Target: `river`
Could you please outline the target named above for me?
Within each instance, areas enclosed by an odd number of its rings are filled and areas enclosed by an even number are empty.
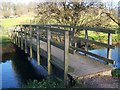
[[[27,81],[31,79],[32,80],[36,79],[40,81],[46,77],[47,76],[47,72],[42,66],[37,64],[36,60],[30,60],[27,54],[26,56],[25,53],[19,49],[17,48],[16,47],[16,51],[12,53],[8,53],[4,55],[2,55],[2,59],[0,63],[0,68],[2,71],[0,74],[2,74],[2,78],[0,78],[2,82],[0,86],[3,88],[18,88],[24,85]],[[113,65],[117,68],[120,68],[120,53],[118,53],[120,50],[120,48],[116,48],[112,50],[112,60],[113,58],[116,62],[116,65]],[[98,54],[102,56],[106,56],[106,51],[108,50],[104,49],[98,49],[94,50],[91,50],[89,51],[97,54]]]
[[[16,47],[16,51],[12,53],[7,53],[6,55],[2,55],[2,60],[0,64],[0,68],[2,71],[2,81],[1,79],[2,83],[2,88],[17,88],[21,87],[29,80],[35,80],[33,79],[41,81],[42,80],[47,76],[47,72],[42,66],[37,64],[36,60],[32,59],[34,60],[30,60],[28,56],[27,55],[26,56],[24,52],[17,48]]]

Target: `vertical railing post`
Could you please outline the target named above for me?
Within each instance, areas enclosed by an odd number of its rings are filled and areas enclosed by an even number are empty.
[[[14,33],[14,43],[16,46],[16,28],[15,26]]]
[[[20,41],[19,38],[20,40],[19,35],[19,30],[18,32],[18,47],[20,47]]]
[[[68,72],[69,58],[69,31],[66,31],[64,34],[64,40],[65,38],[64,43],[64,80],[66,86],[67,84],[68,77],[67,76]]]
[[[20,47],[20,36],[19,38],[20,34],[19,36],[20,31],[20,27],[19,25],[18,37],[18,47]]]
[[[47,32],[47,55],[48,67],[48,75],[51,75],[52,71],[51,62],[51,42],[50,44],[51,40],[50,42],[51,38],[51,34],[50,27],[48,27]]]
[[[32,60],[32,28],[30,24],[30,57]]]
[[[40,36],[39,31],[40,33],[39,28],[37,25],[36,29],[37,35],[37,41],[36,39],[37,47],[37,59],[39,66],[40,64],[40,38],[39,40]]]
[[[21,50],[23,50],[23,27],[21,25],[21,33],[20,31],[21,35]]]
[[[73,28],[71,28],[71,31],[73,31],[73,35],[71,36],[75,37],[75,29]],[[74,44],[74,47],[77,48],[77,41],[70,44]],[[73,53],[77,52],[76,51],[75,49]],[[73,41],[74,41],[74,40],[73,39]]]
[[[89,31],[85,30],[85,39],[88,40],[88,32]],[[85,51],[88,51],[88,42],[85,42]],[[86,52],[85,55],[87,55]]]
[[[17,29],[17,31],[16,31],[16,45],[18,46],[18,29]],[[18,28],[18,27],[17,27]]]
[[[15,45],[16,43],[16,28],[15,26],[13,36],[13,41]]]
[[[16,46],[16,30],[14,30],[14,43]]]
[[[112,45],[112,34],[110,33],[108,33],[108,44],[111,45]],[[110,48],[107,48],[107,58],[110,59],[111,59],[111,55],[112,53]]]
[[[25,26],[24,30],[25,42],[25,53],[27,53],[27,30],[26,32],[27,28]]]

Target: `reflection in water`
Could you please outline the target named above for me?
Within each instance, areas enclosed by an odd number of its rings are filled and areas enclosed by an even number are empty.
[[[116,47],[118,48],[112,49],[112,53],[111,58],[116,61],[116,64],[114,65],[116,68],[120,68],[120,47]],[[92,52],[101,56],[106,57],[107,55],[107,49],[98,49],[94,50],[90,50],[90,52]]]
[[[37,66],[37,63],[35,63],[36,62],[35,60],[29,61],[27,58],[27,56],[23,53],[25,52],[21,52],[18,48],[16,52],[17,53],[14,53],[11,57],[10,55],[11,59],[10,57],[11,60],[2,60],[2,64],[1,62],[0,66],[2,66],[2,88],[15,88],[19,87],[25,83],[29,80],[31,79],[32,80],[36,79],[40,81],[44,78],[46,77],[42,74],[41,74],[43,70],[44,74],[45,72],[43,68],[40,67],[42,66]],[[39,74],[38,72],[36,68],[36,67],[39,68]],[[33,61],[35,62],[33,64]]]

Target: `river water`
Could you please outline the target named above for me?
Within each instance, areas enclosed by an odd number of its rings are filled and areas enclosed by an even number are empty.
[[[47,72],[42,66],[37,64],[36,60],[30,60],[28,56],[27,55],[26,56],[24,52],[17,48],[16,47],[16,52],[9,54],[8,52],[7,55],[3,55],[2,60],[0,64],[0,68],[2,71],[2,81],[1,79],[2,83],[1,83],[2,88],[18,88],[23,86],[27,81],[32,80],[37,80],[41,81],[43,79],[47,76]]]
[[[111,59],[115,60],[116,64],[112,66],[114,66],[116,68],[120,68],[120,47],[116,47],[115,49],[112,49]],[[91,52],[101,56],[106,57],[107,55],[107,49],[103,48],[104,49],[97,49],[88,51]]]
[[[1,73],[0,71],[0,76],[2,76],[2,78],[0,78],[2,82],[0,86],[3,88],[18,88],[25,84],[28,80],[32,80],[36,79],[40,81],[47,76],[47,71],[41,66],[37,64],[36,60],[30,60],[28,56],[22,51],[20,49],[16,48],[16,51],[13,53],[8,53],[4,55],[2,55],[2,59],[0,63],[0,68],[2,71]],[[116,61],[116,65],[114,65],[115,67],[120,68],[120,53],[118,53],[120,50],[120,48],[115,48],[117,49],[112,50],[112,58]],[[97,54],[98,54],[102,56],[106,56],[106,51],[108,50],[104,49],[99,49],[95,50],[91,50],[89,51]]]

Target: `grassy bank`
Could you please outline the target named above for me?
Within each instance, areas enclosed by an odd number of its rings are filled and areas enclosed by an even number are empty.
[[[115,77],[120,77],[120,69],[116,69],[112,71],[112,76]]]

